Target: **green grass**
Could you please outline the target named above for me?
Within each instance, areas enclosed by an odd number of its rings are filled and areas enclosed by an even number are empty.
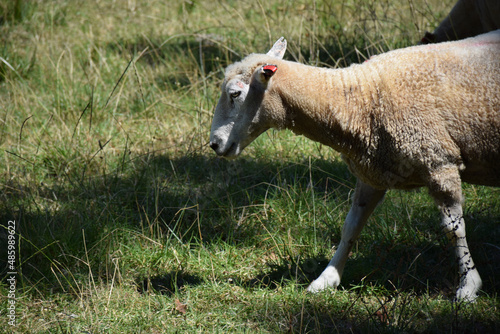
[[[323,270],[337,245],[355,181],[335,151],[288,132],[269,131],[247,148],[240,159],[233,161],[218,160],[207,146],[211,117],[218,98],[224,67],[252,52],[265,52],[280,35],[289,41],[288,59],[321,66],[343,67],[384,51],[415,44],[426,30],[432,30],[451,8],[453,1],[416,0],[407,2],[362,0],[310,1],[214,1],[15,1],[0,3],[0,260],[7,265],[7,221],[17,222],[17,246],[16,327],[7,325],[7,268],[1,271],[0,327],[19,333],[43,333],[284,332],[493,332],[499,330],[500,196],[499,189],[465,185],[465,211],[469,244],[485,286],[476,304],[451,303],[457,281],[457,270],[450,248],[439,227],[439,214],[425,190],[413,192],[391,192],[365,228],[348,263],[340,289],[316,295],[305,294],[305,286]]]

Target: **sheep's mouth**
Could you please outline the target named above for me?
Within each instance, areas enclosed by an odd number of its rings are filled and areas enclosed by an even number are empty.
[[[226,151],[227,152],[222,153],[222,156],[227,159],[233,159],[237,157],[240,153],[238,149],[238,145],[236,143],[232,143]]]
[[[236,142],[233,142],[229,148],[225,151],[218,155],[226,159],[233,159],[237,157],[239,155],[238,146]]]

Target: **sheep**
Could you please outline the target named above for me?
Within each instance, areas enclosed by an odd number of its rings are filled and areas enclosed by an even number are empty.
[[[459,0],[452,9],[449,14],[432,33],[426,32],[425,36],[421,39],[421,44],[435,43],[453,40],[457,40],[475,36],[484,33],[498,29],[500,29],[500,0]]]
[[[237,157],[245,147],[269,128],[287,129],[328,146],[339,152],[357,180],[351,208],[345,220],[339,245],[332,259],[320,276],[309,285],[308,291],[317,292],[339,285],[348,255],[368,218],[383,198],[388,189],[409,189],[426,186],[440,210],[442,227],[454,246],[459,268],[459,285],[456,295],[457,299],[471,301],[475,299],[482,282],[468,248],[463,215],[461,182],[500,187],[500,56],[500,30],[476,37],[454,42],[416,46],[388,52],[371,58],[362,64],[355,64],[343,69],[326,69],[283,60],[287,42],[281,37],[267,54],[253,54],[226,68],[220,98],[214,112],[209,145],[218,155],[229,159]]]

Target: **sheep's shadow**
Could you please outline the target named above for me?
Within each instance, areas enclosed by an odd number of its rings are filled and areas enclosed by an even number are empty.
[[[334,197],[341,197],[338,203],[348,207],[347,199],[354,182],[343,162],[321,160],[301,163],[271,162],[242,159],[230,161],[199,155],[172,158],[162,155],[143,156],[141,161],[129,161],[121,173],[112,173],[99,178],[80,180],[81,173],[55,187],[44,187],[34,183],[32,189],[11,184],[5,185],[5,198],[2,222],[15,218],[24,241],[21,251],[23,260],[22,273],[29,282],[46,282],[51,289],[60,289],[61,276],[54,277],[53,262],[46,259],[57,259],[61,274],[71,272],[75,275],[85,275],[89,267],[82,267],[77,259],[94,258],[89,265],[96,274],[105,276],[112,264],[101,259],[112,259],[115,245],[122,236],[112,237],[126,226],[126,230],[151,233],[150,237],[166,240],[196,240],[205,244],[228,242],[235,245],[247,246],[256,233],[251,226],[244,232],[238,222],[242,209],[258,207],[269,195],[270,189],[277,189],[275,197],[286,196],[286,191],[315,191],[315,198],[322,198],[336,180]],[[368,282],[390,289],[411,289],[423,294],[431,287],[437,291],[452,292],[456,284],[456,268],[451,250],[446,248],[446,242],[426,241],[409,241],[405,244],[394,244],[394,240],[382,238],[375,243],[362,246],[372,249],[361,256],[355,253],[348,261],[341,285],[346,288]],[[231,279],[242,287],[274,289],[292,280],[305,286],[316,278],[327,265],[330,255],[326,248],[324,253],[316,254],[305,251],[297,256],[286,256],[274,261],[268,261],[267,268],[253,277],[245,279],[221,276],[220,280]],[[470,247],[484,282],[484,291],[495,294],[500,284],[499,273],[500,254],[495,246],[498,235],[494,222],[497,218],[469,211],[466,217],[468,229],[479,229],[468,234]],[[200,277],[194,272],[171,271],[165,274],[153,269],[152,276],[138,274],[137,283],[144,292],[147,286],[169,293],[184,286],[201,284]],[[34,211],[18,204],[36,197],[58,198],[57,206]],[[320,238],[330,238],[333,244],[339,241],[341,228],[323,224],[316,232]],[[426,229],[430,226],[439,235],[439,219],[437,215],[416,217],[423,220]],[[6,229],[0,229],[0,240],[7,240]],[[493,240],[482,241],[485,235],[493,236]],[[0,252],[6,252],[7,247],[2,247]],[[125,217],[122,223],[117,217]]]

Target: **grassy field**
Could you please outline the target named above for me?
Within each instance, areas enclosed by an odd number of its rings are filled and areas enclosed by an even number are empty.
[[[464,185],[466,221],[470,248],[485,285],[475,304],[451,302],[457,282],[457,270],[452,252],[439,227],[439,213],[426,191],[390,192],[370,220],[352,254],[339,289],[315,295],[305,293],[305,286],[323,270],[337,245],[355,181],[335,151],[288,132],[269,131],[247,148],[240,159],[232,161],[218,160],[208,146],[211,117],[218,98],[224,67],[252,52],[266,52],[277,38],[284,35],[290,44],[285,58],[317,66],[344,67],[385,51],[415,44],[426,30],[432,30],[449,11],[454,0],[218,1],[97,0],[49,1],[0,1],[0,291],[0,327],[15,333],[193,333],[197,332],[400,333],[484,333],[500,331],[500,189]],[[10,275],[15,270],[15,326],[9,325]],[[9,241],[15,247],[15,264],[7,259]],[[9,234],[9,222],[15,220],[15,234]]]

